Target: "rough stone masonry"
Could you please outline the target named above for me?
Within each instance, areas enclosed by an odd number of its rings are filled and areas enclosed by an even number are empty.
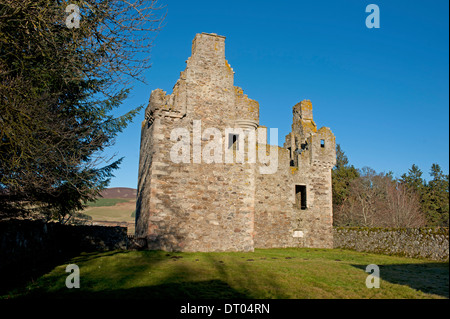
[[[136,237],[147,239],[148,249],[157,249],[169,251],[252,251],[256,248],[297,247],[333,248],[332,213],[331,169],[335,164],[335,137],[328,127],[318,129],[313,119],[311,101],[305,100],[293,106],[293,121],[291,133],[286,136],[284,147],[267,144],[266,127],[259,125],[259,103],[249,98],[241,88],[234,86],[234,72],[225,58],[225,37],[214,34],[202,33],[196,35],[192,44],[192,56],[186,61],[187,65],[169,96],[159,88],[153,91],[142,123],[136,217]],[[270,164],[263,161],[261,154],[276,156],[275,172],[265,173],[261,168]],[[188,161],[173,161],[173,152],[175,145],[181,146],[181,153],[186,152]],[[222,160],[227,152],[232,152],[233,164]],[[214,139],[220,149],[206,147]],[[250,160],[255,149],[259,152],[256,160]],[[204,161],[208,155],[215,156],[216,161]],[[252,142],[255,135],[259,137],[253,148]],[[230,133],[230,128],[235,129],[235,133]],[[200,148],[202,155],[197,154]]]

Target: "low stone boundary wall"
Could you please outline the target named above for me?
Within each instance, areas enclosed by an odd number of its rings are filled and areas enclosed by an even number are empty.
[[[104,251],[128,248],[127,228],[123,227],[89,226],[78,226],[64,225],[57,223],[45,223],[40,221],[20,220],[9,220],[0,222],[0,273],[9,269],[16,270],[17,267],[26,267],[31,268],[49,260],[59,257],[67,257],[74,256],[82,252]]]
[[[387,254],[418,258],[424,258],[439,261],[449,261],[449,228],[409,228],[405,229],[393,228],[367,228],[345,227],[336,227],[333,229],[334,235],[334,248],[350,249],[360,251]]]

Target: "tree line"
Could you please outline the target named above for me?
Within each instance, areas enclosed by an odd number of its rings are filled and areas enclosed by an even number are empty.
[[[431,178],[428,182],[423,177],[423,171],[414,163],[411,168],[399,178],[395,178],[392,172],[384,173],[379,173],[368,167],[358,169],[351,165],[341,146],[337,143],[336,148],[337,162],[332,171],[332,183],[334,222],[334,226],[386,227],[449,227],[449,174],[444,174],[438,163],[431,164],[430,173]]]

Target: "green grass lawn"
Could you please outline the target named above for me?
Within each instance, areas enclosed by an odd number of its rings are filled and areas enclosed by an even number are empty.
[[[440,263],[424,260],[381,255],[334,249],[259,249],[252,253],[231,252],[215,253],[170,253],[159,251],[119,251],[83,254],[67,262],[79,265],[81,287],[77,289],[66,289],[65,280],[68,275],[65,271],[66,265],[60,265],[25,288],[14,290],[1,298],[35,297],[76,298],[204,298],[212,299],[231,298],[364,298],[449,298],[449,263]],[[364,270],[368,264],[376,264],[380,266],[381,283],[379,288],[368,289],[365,284],[368,274]]]

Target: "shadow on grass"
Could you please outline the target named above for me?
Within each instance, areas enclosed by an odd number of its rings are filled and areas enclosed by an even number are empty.
[[[245,299],[252,298],[244,291],[239,291],[233,288],[228,284],[226,279],[207,279],[203,280],[195,279],[196,269],[177,262],[177,254],[160,251],[141,251],[135,263],[126,258],[122,262],[120,256],[134,253],[129,251],[112,251],[99,253],[85,253],[64,262],[79,264],[82,271],[84,265],[90,265],[98,259],[104,258],[108,264],[106,276],[101,273],[89,272],[82,282],[80,289],[66,289],[64,280],[68,274],[61,269],[55,271],[47,277],[41,278],[31,290],[22,289],[15,298],[20,299]],[[161,262],[173,264],[164,275],[160,277],[160,283],[151,284],[139,283],[139,279],[147,277],[151,270]],[[127,287],[131,281],[137,283],[138,287]],[[107,274],[120,274],[120,276],[111,276]],[[108,260],[109,256],[113,258],[109,264]],[[114,256],[119,255],[119,262]],[[64,263],[54,265],[59,266]]]
[[[7,267],[2,268],[0,274],[0,297],[8,295],[10,293],[24,293],[29,285],[34,283],[41,277],[51,272],[58,266],[69,264],[85,263],[99,258],[110,257],[117,255],[123,255],[131,252],[132,251],[114,250],[115,251],[95,252],[85,252],[81,253],[71,252],[60,253],[51,255],[47,254],[38,258],[31,258],[25,262],[12,264]],[[68,273],[63,273],[64,277],[68,275]]]
[[[0,275],[0,296],[7,293],[12,290],[24,290],[26,286],[33,282],[38,278],[53,270],[57,266],[68,263],[73,258],[79,254],[77,253],[66,253],[64,254],[58,254],[50,255],[50,254],[40,258],[31,258],[23,262],[11,264],[1,268]]]
[[[24,297],[24,299],[78,299],[126,299],[130,300],[141,299],[187,299],[191,300],[200,299],[248,299],[248,296],[233,289],[226,282],[219,280],[207,280],[209,281],[167,283],[151,286],[137,287],[122,289],[112,289],[97,291],[84,291],[80,289],[62,290],[54,293],[48,292],[41,293],[36,291]]]
[[[419,290],[425,293],[434,294],[448,298],[449,298],[449,263],[424,263],[422,264],[397,264],[379,265],[380,271],[380,278],[393,284],[406,285],[414,289]],[[361,269],[365,272],[366,266],[364,265],[351,265],[357,268]]]

